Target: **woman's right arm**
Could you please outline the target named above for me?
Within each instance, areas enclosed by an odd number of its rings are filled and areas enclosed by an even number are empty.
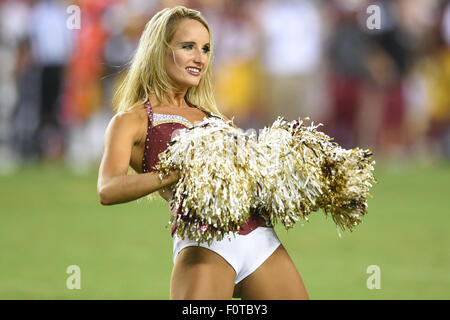
[[[102,158],[99,171],[97,190],[100,203],[104,205],[118,204],[135,200],[176,182],[179,178],[179,171],[174,171],[160,182],[159,176],[157,172],[133,175],[127,175],[133,145],[139,138],[139,130],[142,126],[141,121],[136,114],[128,113],[119,113],[113,117],[105,133]]]

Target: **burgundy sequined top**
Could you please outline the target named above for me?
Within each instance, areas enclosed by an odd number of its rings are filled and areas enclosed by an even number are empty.
[[[178,129],[189,128],[194,125],[184,117],[177,115],[173,115],[153,113],[149,100],[145,104],[148,116],[148,122],[144,153],[143,158],[142,169],[143,173],[151,172],[156,170],[156,165],[159,160],[158,155],[163,152],[168,148],[168,143],[171,141],[173,132]],[[239,234],[244,235],[249,233],[260,226],[272,226],[263,217],[254,213],[247,223],[241,227]],[[177,216],[182,216],[181,206],[176,211]],[[208,112],[208,117],[217,117],[217,116]],[[172,237],[176,229],[176,224],[172,229]],[[189,103],[188,103],[192,107],[197,107]]]

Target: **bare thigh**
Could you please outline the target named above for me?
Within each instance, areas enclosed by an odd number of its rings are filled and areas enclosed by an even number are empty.
[[[291,299],[298,300],[309,299],[307,292],[302,279],[293,262],[284,247],[281,244],[270,257],[254,272],[243,280],[238,284],[241,298],[243,299],[258,300],[280,299],[285,300]]]
[[[223,299],[231,299],[234,291],[234,283],[236,274],[233,268],[218,254],[208,249],[200,247],[187,247],[180,252],[176,260],[172,274],[170,290],[170,295],[171,299],[187,299],[191,300],[198,299]]]

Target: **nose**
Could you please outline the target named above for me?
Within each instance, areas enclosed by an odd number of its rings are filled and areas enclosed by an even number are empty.
[[[207,63],[208,59],[208,57],[207,53],[204,53],[202,49],[198,49],[194,51],[196,52],[195,53],[194,62],[203,66]]]

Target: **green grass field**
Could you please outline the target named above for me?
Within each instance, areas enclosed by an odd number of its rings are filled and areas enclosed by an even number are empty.
[[[172,268],[172,244],[169,230],[165,227],[168,220],[167,204],[161,200],[152,202],[144,201],[105,207],[99,204],[96,193],[97,172],[77,177],[62,166],[28,166],[15,175],[0,177],[1,202],[0,207],[0,299],[168,299],[170,275]],[[311,214],[309,222],[287,231],[280,226],[275,229],[299,269],[312,299],[450,299],[450,163],[436,165],[410,165],[391,167],[378,165],[375,173],[379,182],[372,190],[373,198],[369,200],[369,212],[362,224],[351,233],[346,232],[339,238],[332,220],[319,213]],[[70,290],[66,288],[67,268],[70,264],[81,267],[81,290]],[[366,272],[369,265],[378,265],[381,271],[381,289],[368,290],[366,283],[369,276]]]

